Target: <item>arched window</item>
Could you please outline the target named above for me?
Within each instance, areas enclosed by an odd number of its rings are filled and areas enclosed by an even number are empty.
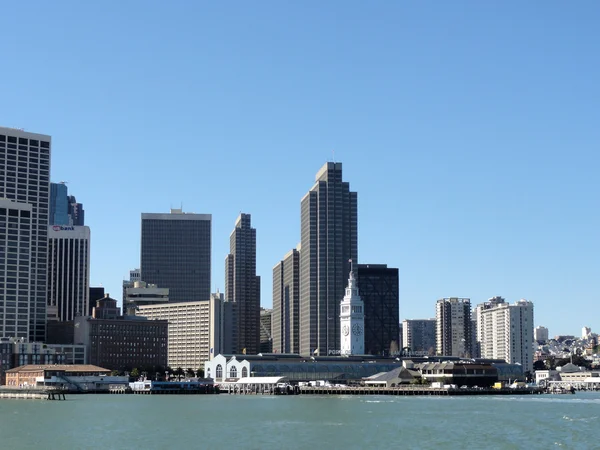
[[[230,369],[230,372],[229,377],[232,378],[237,378],[237,368],[234,366],[233,365]]]
[[[242,377],[244,378],[248,376],[248,371],[246,367],[243,367],[242,370]]]
[[[211,378],[210,367],[208,367],[207,370],[207,375],[206,373],[207,378]]]
[[[223,375],[223,371],[222,366],[221,364],[218,364],[216,368],[216,378],[221,379]]]

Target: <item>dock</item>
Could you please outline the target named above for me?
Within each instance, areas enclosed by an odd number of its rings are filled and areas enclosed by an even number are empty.
[[[490,395],[530,395],[544,393],[540,388],[515,389],[505,388],[501,389],[487,388],[435,388],[419,386],[381,387],[366,387],[362,386],[350,387],[322,387],[305,386],[300,387],[299,394],[304,395],[386,395],[409,396],[457,396]]]
[[[44,388],[15,388],[3,386],[4,387],[0,387],[0,399],[25,399],[48,400],[66,400],[65,391],[60,389]]]

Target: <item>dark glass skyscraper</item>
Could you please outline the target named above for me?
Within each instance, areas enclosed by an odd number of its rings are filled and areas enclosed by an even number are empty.
[[[350,192],[349,183],[342,181],[342,163],[327,162],[317,173],[315,184],[301,200],[300,296],[300,353],[324,355],[340,353],[340,303],[344,295],[350,269],[349,260],[357,261],[358,254],[357,243],[357,192]]]
[[[44,342],[46,332],[46,296],[49,206],[51,137],[10,128],[0,128],[0,198],[10,199],[16,204],[4,206],[0,216],[6,221],[0,224],[0,229],[6,229],[9,237],[6,246],[0,245],[0,318],[5,327],[3,333],[7,336],[28,337],[30,341]]]
[[[388,355],[393,341],[398,345],[399,327],[399,280],[397,268],[388,268],[386,264],[358,264],[357,269],[357,281],[359,292],[364,304],[365,354]]]
[[[260,277],[256,275],[256,229],[251,227],[251,215],[242,213],[236,221],[235,227],[230,236],[230,254],[226,257],[225,276],[226,280],[225,293],[225,299],[235,303],[237,318],[236,334],[237,338],[237,352],[244,351],[248,354],[257,354],[260,350]]]
[[[155,284],[162,288],[169,288],[170,302],[204,301],[210,299],[211,274],[211,214],[200,214],[184,213],[179,209],[172,209],[170,214],[143,213],[141,223],[141,277],[144,282]]]
[[[50,183],[49,225],[70,225],[81,226],[85,225],[83,205],[77,202],[75,197],[68,195],[68,189],[64,181],[59,183]]]

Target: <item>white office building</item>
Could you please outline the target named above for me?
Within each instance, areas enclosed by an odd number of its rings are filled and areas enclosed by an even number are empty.
[[[196,370],[204,366],[204,362],[210,360],[210,300],[205,301],[169,303],[139,306],[136,315],[145,317],[152,320],[168,320],[168,349],[167,364],[173,369],[181,368],[185,370],[189,368]]]
[[[0,127],[0,199],[12,200],[13,204],[7,204],[4,200],[0,213],[0,230],[5,231],[0,239],[0,275],[4,281],[0,290],[0,304],[4,307],[0,313],[0,332],[7,337],[25,337],[30,341],[44,342],[46,336],[47,238],[49,211],[49,180],[51,145],[51,136],[31,133],[18,129]]]
[[[47,314],[48,320],[69,321],[80,315],[86,315],[89,310],[90,245],[90,227],[84,226],[50,225],[48,229],[48,257]]]
[[[480,326],[482,330],[481,353],[482,358],[502,359],[509,363],[517,363],[522,365],[524,371],[533,371],[533,339],[534,335],[533,320],[533,303],[525,300],[521,300],[513,304],[501,303],[482,312]]]
[[[127,315],[135,315],[140,306],[162,304],[169,302],[169,289],[156,286],[156,285],[147,283],[143,281],[134,281],[133,286],[125,288],[125,296],[123,300],[123,309]]]

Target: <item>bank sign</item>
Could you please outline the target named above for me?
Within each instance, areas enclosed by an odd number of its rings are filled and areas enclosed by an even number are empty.
[[[52,227],[54,231],[75,231],[75,230],[74,226],[63,226],[55,225]]]

